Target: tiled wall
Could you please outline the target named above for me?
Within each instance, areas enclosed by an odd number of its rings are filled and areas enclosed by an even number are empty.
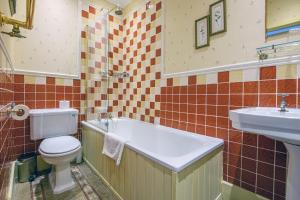
[[[12,130],[13,120],[9,119],[6,113],[0,113],[0,199],[5,199],[5,197],[8,187],[10,167],[10,162],[12,159],[13,149],[11,148],[12,142]],[[13,76],[10,70],[4,70],[5,66],[0,65],[0,111],[5,112],[10,106],[11,102],[13,102]]]
[[[223,72],[202,76],[192,76],[179,79],[167,79],[167,86],[161,88],[161,94],[159,98],[161,102],[161,124],[167,126],[214,137],[222,138],[225,142],[224,151],[224,180],[271,199],[284,199],[285,193],[286,167],[287,156],[285,147],[282,143],[267,138],[263,136],[258,136],[254,134],[238,131],[231,126],[231,122],[228,117],[229,110],[245,107],[253,107],[258,106],[267,107],[276,107],[280,102],[279,93],[289,93],[288,102],[288,107],[297,107],[298,94],[296,72],[291,79],[280,79],[281,74],[280,70],[284,71],[283,76],[285,76],[296,69],[296,65],[277,67],[265,67],[258,70],[257,69],[241,71]]]
[[[83,22],[81,36],[82,46],[81,55],[82,75],[85,79],[87,101],[85,102],[87,109],[87,119],[93,119],[97,118],[96,107],[105,107],[107,100],[109,106],[108,110],[115,116],[125,116],[147,121],[154,122],[156,117],[159,122],[159,110],[160,104],[152,93],[160,94],[160,88],[161,64],[162,10],[162,6],[161,2],[157,1],[152,9],[148,9],[145,5],[141,6],[137,11],[133,11],[125,17],[123,21],[117,16],[108,15],[108,23],[103,16],[103,12],[88,4],[84,6],[81,14]],[[108,52],[109,69],[115,73],[127,71],[131,76],[125,79],[117,78],[110,78],[108,86],[107,81],[101,74],[106,68],[105,48],[107,47],[107,42],[105,36],[106,31],[108,31],[108,40],[109,44],[108,48]],[[109,29],[105,28],[109,22]]]
[[[123,87],[124,87],[124,116],[144,121],[154,122],[156,117],[158,120],[159,114],[160,104],[155,97],[155,95],[160,93],[161,80],[160,82],[161,74],[161,58],[162,50],[161,52],[162,40],[162,3],[158,0],[151,9],[147,9],[146,4],[136,11],[131,12],[123,21],[124,27],[124,70],[130,73],[130,78],[125,79]]]
[[[81,39],[82,47],[81,52],[82,72],[85,78],[86,76],[87,98],[87,119],[94,119],[99,116],[96,112],[96,108],[109,106],[108,110],[116,116],[122,116],[122,101],[123,97],[122,92],[122,79],[116,78],[107,78],[103,72],[107,71],[107,69],[116,73],[123,71],[123,28],[121,19],[122,18],[110,15],[105,15],[106,11],[96,8],[87,3],[84,6],[81,13],[82,20]]]
[[[51,77],[39,77],[23,75],[15,75],[13,87],[14,91],[14,99],[17,104],[26,104],[30,109],[59,108],[59,100],[66,100],[70,101],[70,106],[79,110],[84,110],[84,107],[81,107],[81,98],[84,102],[85,98],[85,94],[81,92],[81,80],[64,79]],[[12,131],[13,138],[12,142],[14,157],[15,158],[22,153],[36,151],[40,142],[41,141],[34,141],[30,140],[30,135],[29,118],[22,121],[14,121],[14,125]],[[85,120],[85,115],[81,112],[79,120]]]
[[[34,108],[57,107],[58,100],[63,99],[72,100],[71,105],[81,110],[81,120],[85,119],[86,110],[92,113],[91,117],[95,117],[95,108],[103,105],[109,96],[109,110],[114,112],[114,116],[124,116],[153,123],[159,121],[162,125],[225,139],[224,162],[224,180],[231,182],[248,190],[255,192],[271,199],[284,199],[285,191],[286,163],[286,150],[282,143],[260,136],[249,133],[243,133],[232,128],[228,116],[228,110],[237,108],[251,106],[277,106],[280,100],[278,93],[285,92],[292,93],[288,98],[289,107],[298,107],[298,79],[296,66],[283,66],[244,70],[177,78],[162,79],[162,5],[160,1],[156,1],[150,10],[145,5],[127,15],[122,22],[119,18],[110,16],[109,40],[111,45],[109,51],[110,68],[116,72],[128,71],[130,78],[112,80],[107,91],[106,82],[99,75],[106,63],[106,58],[102,56],[106,41],[98,35],[103,35],[103,22],[95,20],[100,13],[92,6],[85,7],[82,12],[83,28],[81,33],[82,39],[81,68],[81,80],[66,80],[62,79],[29,77],[20,75],[15,76],[15,100],[19,103],[24,103]],[[24,122],[16,122],[13,131],[15,135],[13,142],[15,155],[27,151],[35,150],[38,143],[30,142],[28,120]]]

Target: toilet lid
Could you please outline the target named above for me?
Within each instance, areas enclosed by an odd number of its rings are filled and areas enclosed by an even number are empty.
[[[77,148],[81,145],[79,140],[71,136],[62,136],[58,137],[55,137],[46,139],[41,142],[39,149],[43,152],[47,154],[60,154],[68,152],[73,150]]]

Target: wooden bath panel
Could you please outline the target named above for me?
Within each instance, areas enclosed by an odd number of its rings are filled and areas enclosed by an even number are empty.
[[[120,165],[116,166],[114,161],[102,154],[104,135],[88,127],[83,127],[83,153],[84,159],[94,170],[119,197],[124,200],[216,200],[221,199],[221,187],[223,174],[223,149],[219,148],[208,155],[187,167],[178,173],[171,170],[126,147],[124,149],[122,160]]]

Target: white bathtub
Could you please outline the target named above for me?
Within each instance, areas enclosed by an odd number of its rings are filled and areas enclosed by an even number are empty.
[[[209,153],[222,146],[224,142],[220,139],[192,133],[162,126],[160,125],[156,125],[126,118],[116,118],[118,119],[109,120],[109,125],[108,132],[119,135],[127,140],[126,146],[131,149],[160,164],[168,168],[173,171],[178,172],[198,160],[209,154]],[[101,121],[95,120],[86,122],[82,122],[82,124],[100,133],[105,134],[104,128],[106,120]]]

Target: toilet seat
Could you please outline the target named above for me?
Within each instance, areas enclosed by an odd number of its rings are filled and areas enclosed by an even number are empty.
[[[81,144],[79,140],[71,136],[62,136],[58,137],[48,138],[42,141],[39,147],[39,152],[42,154],[46,154],[49,156],[60,156],[72,153],[80,148],[81,148]]]

